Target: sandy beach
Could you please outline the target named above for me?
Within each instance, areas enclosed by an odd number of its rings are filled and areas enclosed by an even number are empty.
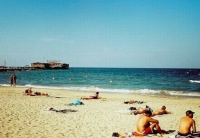
[[[28,96],[24,95],[25,88],[5,87],[0,86],[0,137],[3,138],[112,138],[112,132],[117,132],[123,134],[126,132],[130,132],[135,130],[135,124],[139,115],[130,114],[125,112],[129,107],[139,107],[144,108],[147,104],[154,109],[158,109],[163,105],[167,106],[167,110],[172,112],[172,114],[153,117],[159,120],[161,128],[167,131],[175,131],[162,137],[167,137],[176,134],[178,127],[180,118],[185,115],[185,111],[190,109],[195,112],[194,116],[198,132],[200,129],[200,103],[198,98],[174,97],[169,97],[161,96],[163,97],[143,95],[112,93],[99,93],[102,99],[94,100],[80,100],[85,104],[83,105],[72,106],[66,105],[77,99],[79,99],[83,96],[89,96],[96,92],[65,91],[67,90],[34,89],[32,90],[48,93],[51,97],[41,96]],[[68,109],[78,110],[76,112],[67,112],[66,114],[58,112],[45,110],[49,107],[52,107],[57,110]],[[124,104],[123,100],[133,100],[144,101],[147,103],[139,104]],[[152,136],[156,138],[160,136]]]

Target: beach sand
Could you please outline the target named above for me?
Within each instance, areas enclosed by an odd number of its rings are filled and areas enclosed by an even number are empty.
[[[167,137],[176,134],[178,127],[180,118],[185,115],[185,111],[189,109],[195,112],[194,117],[196,122],[197,130],[200,130],[200,100],[196,98],[177,97],[155,96],[131,94],[109,93],[104,93],[100,92],[100,96],[104,99],[92,100],[81,100],[85,105],[70,106],[66,105],[83,96],[89,96],[94,94],[96,92],[85,92],[61,90],[39,89],[32,88],[35,91],[41,91],[50,94],[50,97],[38,96],[28,96],[24,95],[25,88],[5,87],[0,86],[0,138],[112,138],[112,132],[117,132],[123,134],[126,132],[130,132],[135,130],[135,123],[139,115],[135,115],[124,112],[131,107],[139,107],[144,108],[147,104],[154,109],[158,109],[163,105],[167,106],[167,110],[172,112],[172,114],[153,117],[159,120],[161,128],[167,131],[172,130],[175,132],[162,136]],[[77,110],[77,112],[60,113],[52,111],[46,111],[47,107],[52,107],[58,110],[63,109],[70,109]],[[139,104],[124,104],[123,100],[133,100],[144,101],[147,103]],[[159,136],[152,136],[154,137],[160,137]]]

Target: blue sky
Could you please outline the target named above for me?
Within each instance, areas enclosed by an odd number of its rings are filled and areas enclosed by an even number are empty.
[[[199,58],[200,50],[200,0],[0,0],[0,65],[4,64],[5,59],[8,66],[21,66],[28,65],[32,62],[45,62],[48,60],[59,60],[70,64],[70,67],[117,67],[140,68],[200,68],[200,62]]]

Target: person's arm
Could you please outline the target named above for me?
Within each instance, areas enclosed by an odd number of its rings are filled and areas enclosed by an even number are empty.
[[[192,132],[196,132],[196,125],[194,120],[193,119],[192,128]]]
[[[159,121],[150,117],[148,119],[149,122],[159,124]]]
[[[170,113],[172,112],[168,111],[165,110],[166,115],[167,114],[172,114]]]
[[[90,97],[92,98],[99,99],[99,94],[94,93],[96,94],[93,96]]]

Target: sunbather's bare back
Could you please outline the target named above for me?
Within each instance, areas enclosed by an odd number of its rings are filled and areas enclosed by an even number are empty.
[[[179,132],[185,134],[190,133],[190,129],[195,125],[195,121],[192,119],[186,116],[187,117],[182,117],[180,121],[179,130]],[[195,130],[196,132],[196,127]]]

